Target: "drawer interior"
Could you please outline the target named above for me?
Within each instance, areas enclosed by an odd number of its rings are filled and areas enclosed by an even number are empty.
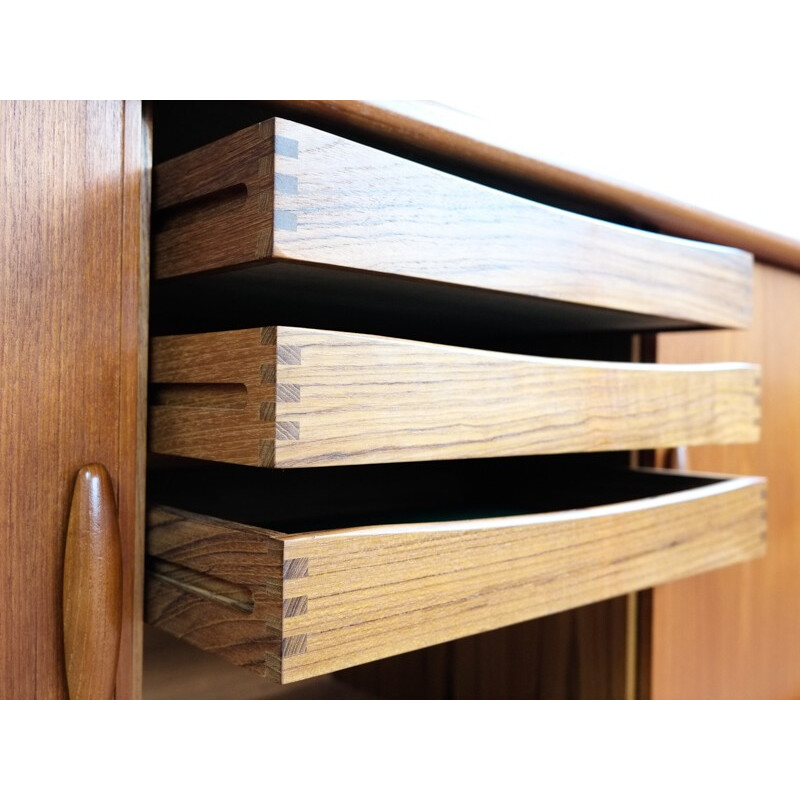
[[[165,503],[151,508],[147,620],[165,630],[275,682],[288,683],[583,606],[763,554],[764,480],[625,469],[620,465],[521,460],[496,465],[493,461],[403,467],[304,471],[299,478],[276,471],[250,471],[238,481],[230,470],[201,471],[199,481],[187,470],[180,480],[165,480]]]
[[[714,484],[715,478],[680,474],[651,473],[626,469],[627,454],[601,454],[596,459],[588,455],[536,458],[481,459],[450,462],[426,462],[296,470],[260,470],[224,464],[205,465],[195,462],[162,468],[150,476],[150,502],[174,506],[202,514],[288,533],[362,526],[478,519],[569,510],[629,501]]]

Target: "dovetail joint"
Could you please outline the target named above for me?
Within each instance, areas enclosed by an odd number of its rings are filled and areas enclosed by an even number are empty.
[[[299,141],[294,139],[276,134],[274,137],[274,149],[276,155],[297,159],[299,156]]]
[[[258,235],[256,243],[255,258],[260,259],[269,257],[272,252],[273,237],[271,228],[261,231]]]
[[[309,559],[306,557],[289,559],[284,562],[283,569],[283,576],[284,580],[307,577],[309,573]]]
[[[288,195],[298,195],[298,177],[279,173],[275,173],[274,178],[274,186],[275,190]]]
[[[285,345],[277,345],[277,364],[293,365],[297,365],[301,364],[301,348],[297,346]]]
[[[275,442],[271,439],[259,439],[259,466],[274,466],[275,458]]]
[[[283,599],[283,617],[288,618],[300,616],[306,614],[308,610],[308,595],[303,595],[300,596]]]
[[[294,403],[301,401],[301,386],[297,384],[282,383],[284,384],[276,384],[276,400],[281,402]]]
[[[306,653],[307,649],[307,634],[301,634],[293,636],[287,637],[282,640],[282,656],[285,658]]]
[[[276,345],[276,328],[273,326],[269,326],[261,328],[261,345]]]
[[[275,421],[275,438],[278,440],[300,440],[300,431],[299,422],[295,421]]]
[[[297,214],[286,210],[275,210],[273,214],[273,224],[275,229],[283,231],[293,232],[297,231],[298,223]]]

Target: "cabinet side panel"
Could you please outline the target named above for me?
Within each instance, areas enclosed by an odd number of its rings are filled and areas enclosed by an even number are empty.
[[[0,464],[4,475],[0,490],[0,698],[65,698],[61,611],[63,550],[70,495],[77,470],[86,463],[99,462],[106,466],[119,493],[120,460],[135,457],[135,441],[120,441],[121,359],[131,357],[122,347],[121,318],[124,297],[122,275],[125,262],[121,252],[123,209],[123,103],[115,102],[7,102],[0,104],[0,198],[0,311],[5,329],[1,338]]]
[[[652,696],[656,698],[800,698],[800,593],[797,577],[800,572],[800,504],[797,497],[800,480],[800,372],[797,368],[797,343],[800,339],[800,275],[760,264],[756,268],[754,322],[749,331],[659,335],[658,359],[665,362],[745,358],[762,364],[762,432],[759,444],[689,448],[689,465],[692,470],[766,475],[768,520],[767,553],[765,558],[655,588],[653,593]]]

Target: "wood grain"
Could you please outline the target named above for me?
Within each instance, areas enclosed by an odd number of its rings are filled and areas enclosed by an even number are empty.
[[[124,105],[123,194],[121,254],[121,298],[120,395],[119,418],[120,429],[119,516],[123,563],[122,624],[116,691],[117,699],[133,699],[141,697],[142,675],[142,628],[143,622],[145,497],[148,331],[151,173],[152,169],[152,134],[150,110],[137,101],[126,101]]]
[[[156,569],[149,574],[147,620],[198,646],[281,682],[290,682],[568,609],[764,554],[764,488],[762,479],[709,480],[704,486],[596,508],[483,520],[386,525],[288,535],[163,507],[151,511],[148,545],[149,556],[215,579],[245,587],[252,593],[253,613],[243,613],[224,600],[209,599],[220,584],[197,590],[198,578],[184,585],[159,580]],[[658,484],[658,472],[638,472]]]
[[[626,598],[616,597],[602,603],[596,603],[514,626],[455,641],[451,645],[453,652],[453,699],[624,699],[626,670],[624,665],[626,628],[624,611]]]
[[[621,597],[476,635],[337,672],[336,678],[359,690],[383,699],[504,699],[550,699],[625,699],[626,597]]]
[[[363,335],[280,327],[154,338],[150,378],[156,383],[150,417],[150,445],[153,452],[261,466],[296,467],[664,447],[685,443],[751,441],[758,437],[758,368],[742,364],[693,365],[685,368],[516,356]]]
[[[444,643],[353,667],[334,673],[336,678],[357,691],[365,692],[374,697],[383,700],[443,700],[452,698],[452,643]]]
[[[797,368],[796,342],[800,341],[800,320],[796,311],[800,302],[800,275],[759,263],[756,271],[755,288],[756,314],[749,331],[658,336],[659,359],[691,361],[698,358],[746,358],[761,362],[764,387],[762,436],[759,443],[721,448],[690,448],[689,457],[693,469],[722,469],[734,473],[757,472],[767,477],[769,485],[767,557],[763,559],[655,589],[653,600],[652,696],[656,698],[747,698],[784,699],[800,697],[800,594],[797,577],[800,566],[800,507],[797,488],[800,475],[800,373]]]
[[[761,260],[800,270],[800,241],[752,226],[658,194],[652,190],[631,186],[543,161],[535,155],[535,146],[520,150],[519,137],[500,126],[437,103],[406,101],[299,100],[262,102],[268,113],[285,116],[387,149],[458,172],[468,169],[476,178],[489,183],[514,186],[519,193],[558,193],[572,203],[581,202],[625,216],[634,224],[657,229],[668,234],[740,248],[754,253]]]
[[[689,324],[741,327],[749,322],[752,257],[741,251],[650,234],[570,213],[483,186],[302,125],[278,119],[267,121],[158,166],[155,171],[156,233],[154,247],[154,275],[163,278],[260,261],[282,261],[315,263],[530,296],[682,320]]]
[[[311,699],[316,700],[344,700],[377,699],[374,693],[354,688],[336,676],[322,676],[284,686],[268,682],[254,674],[244,671],[215,655],[203,652],[147,624],[144,631],[144,665],[143,700],[242,700],[246,699],[283,700]]]
[[[0,587],[0,696],[8,698],[62,698],[67,696],[62,639],[62,583],[64,540],[74,477],[80,466],[98,461],[108,468],[123,511],[124,560],[135,559],[130,548],[137,534],[131,529],[129,512],[137,486],[125,479],[138,455],[132,405],[121,401],[140,351],[138,294],[130,292],[129,270],[138,271],[141,263],[127,243],[125,172],[123,166],[127,129],[121,102],[5,102],[0,105],[0,195],[4,199],[0,225],[0,313],[5,331],[0,342],[0,461],[9,479],[0,481]],[[124,651],[131,654],[135,625],[130,618],[124,624]],[[117,684],[120,696],[131,696],[136,681],[131,678]],[[126,615],[134,613],[135,600],[125,598]],[[137,668],[133,664],[119,668],[132,676]],[[133,582],[126,582],[124,593],[137,592]]]
[[[122,617],[122,564],[119,526],[111,481],[107,471],[102,465],[92,464],[81,469],[76,477],[67,532],[64,565],[63,602],[65,667],[70,700],[114,699]]]

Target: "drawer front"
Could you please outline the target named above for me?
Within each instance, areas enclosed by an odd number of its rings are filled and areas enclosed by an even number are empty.
[[[752,256],[742,251],[648,233],[562,211],[462,179],[300,124],[272,119],[158,166],[154,173],[155,214],[154,272],[157,279],[258,262],[309,263],[555,300],[711,326],[746,326],[751,314]]]
[[[257,466],[299,467],[656,448],[705,443],[756,441],[759,429],[758,367],[740,364],[685,365],[677,366],[584,361],[509,355],[371,336],[285,327],[272,327],[240,331],[156,338],[152,346],[150,440],[154,452]]]
[[[501,518],[381,525],[286,534],[161,506],[151,510],[149,519],[147,621],[275,681],[289,682],[580,606],[761,555],[765,545],[765,486],[761,478],[698,477],[643,469],[630,472],[631,479],[648,482],[646,496],[635,499],[604,506]],[[581,486],[574,487],[574,498],[580,498]]]

